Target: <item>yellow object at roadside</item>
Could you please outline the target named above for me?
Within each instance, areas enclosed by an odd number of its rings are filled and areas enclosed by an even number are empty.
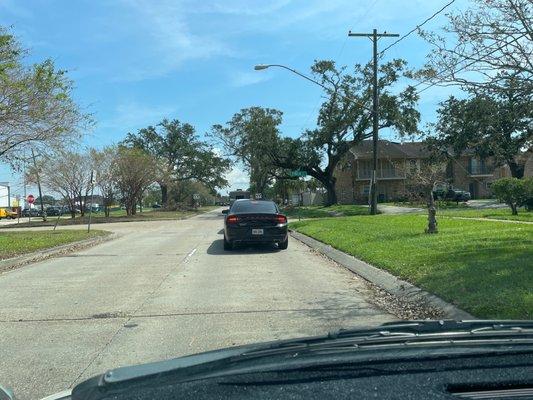
[[[14,219],[18,216],[16,212],[8,209],[0,208],[0,219],[9,218]]]

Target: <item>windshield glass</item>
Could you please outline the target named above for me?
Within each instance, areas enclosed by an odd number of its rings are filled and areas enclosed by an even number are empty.
[[[455,326],[455,321],[525,321],[533,318],[533,0],[336,0],[332,1],[162,0],[79,1],[0,0],[0,386],[13,388],[17,399],[40,399],[109,370],[244,345],[293,339],[306,348],[306,337],[328,335],[320,352],[361,354],[366,337],[345,347],[328,341],[367,327],[384,347],[393,342],[385,324],[401,321],[431,321],[420,328],[427,336]],[[500,334],[502,347],[512,348],[520,325],[499,329],[475,326],[462,333],[460,324],[456,337],[484,337]],[[439,350],[462,347],[451,340]]]
[[[275,203],[267,201],[236,201],[231,208],[231,213],[270,213],[274,214],[278,211]]]

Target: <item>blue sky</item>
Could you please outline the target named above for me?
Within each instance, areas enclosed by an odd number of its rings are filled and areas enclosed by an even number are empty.
[[[129,132],[158,122],[163,118],[176,118],[193,124],[201,136],[214,124],[227,122],[236,111],[249,106],[276,107],[284,112],[283,135],[296,136],[304,129],[313,127],[321,97],[321,89],[283,70],[253,71],[253,65],[261,63],[281,63],[307,73],[314,59],[332,59],[341,65],[367,62],[371,55],[371,41],[347,37],[348,30],[365,32],[373,29],[404,34],[444,5],[449,0],[327,0],[290,1],[286,0],[257,1],[247,0],[198,1],[156,0],[25,0],[0,0],[0,25],[9,26],[31,52],[28,62],[52,58],[60,68],[67,69],[76,86],[75,96],[80,105],[95,115],[97,127],[86,135],[85,146],[99,147],[119,141]],[[414,34],[389,50],[384,59],[403,57],[414,67],[421,66],[429,47]],[[434,87],[422,93],[420,108],[424,121],[434,120],[437,103],[447,97],[455,89]],[[21,178],[2,165],[0,181],[11,181],[14,192],[22,192]],[[247,176],[236,167],[228,176],[232,187],[246,187]],[[445,23],[445,16],[441,15],[425,27],[436,28]],[[465,5],[464,1],[457,1],[450,9]],[[385,39],[379,44],[382,48],[394,39]]]

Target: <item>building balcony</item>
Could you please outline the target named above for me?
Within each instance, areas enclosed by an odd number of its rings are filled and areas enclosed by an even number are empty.
[[[473,177],[493,176],[494,172],[494,168],[490,166],[472,166],[468,168],[468,176]]]
[[[377,180],[385,180],[404,179],[406,178],[403,171],[391,170],[377,170]],[[366,170],[358,171],[356,180],[370,180],[372,175],[372,171]]]

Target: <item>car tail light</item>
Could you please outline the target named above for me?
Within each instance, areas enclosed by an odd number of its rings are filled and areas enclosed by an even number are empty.
[[[287,223],[287,217],[283,215],[279,215],[279,214],[275,216],[276,223],[280,224],[284,224]]]
[[[229,224],[235,224],[239,222],[239,218],[235,215],[231,215],[227,216],[226,222]]]

